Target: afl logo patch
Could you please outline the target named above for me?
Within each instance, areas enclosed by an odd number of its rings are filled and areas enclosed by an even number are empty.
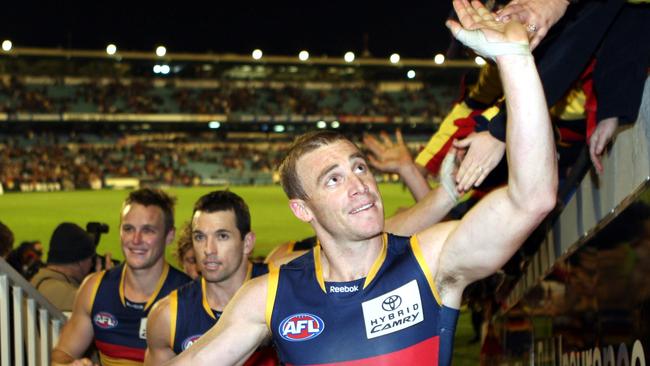
[[[94,319],[94,323],[99,327],[103,329],[108,329],[115,328],[118,324],[118,322],[116,318],[111,314],[107,312],[100,312],[95,315]]]
[[[195,343],[201,336],[201,334],[196,334],[198,335],[193,335],[185,339],[182,343],[181,347],[183,351],[187,349]]]
[[[325,325],[322,319],[315,315],[306,313],[300,313],[291,315],[283,320],[280,324],[278,330],[281,337],[287,341],[296,342],[309,340],[315,338],[323,332]]]

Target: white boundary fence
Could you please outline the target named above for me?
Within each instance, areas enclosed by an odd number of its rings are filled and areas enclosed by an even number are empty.
[[[21,366],[25,365],[34,366],[39,365],[46,366],[50,365],[50,350],[57,341],[60,330],[66,319],[65,315],[57,309],[47,300],[26,280],[7,263],[4,259],[0,258],[0,366],[8,366],[12,365]]]

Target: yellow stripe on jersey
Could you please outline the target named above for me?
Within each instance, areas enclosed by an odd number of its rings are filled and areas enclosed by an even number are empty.
[[[442,305],[442,303],[433,280],[432,273],[425,259],[423,254],[418,240],[416,235],[413,235],[410,240],[411,247],[415,257],[424,274],[426,278],[434,297],[439,305]]]
[[[154,291],[145,304],[144,311],[148,310],[148,309],[153,303],[161,289],[166,279],[169,272],[169,264],[166,262],[164,262],[162,275],[158,278],[158,282]],[[126,306],[125,297],[125,284],[124,284],[127,265],[125,264],[122,271],[120,281],[119,288],[119,292],[120,300],[123,306]]]
[[[90,309],[94,308],[93,307],[97,292],[103,278],[106,272],[106,270],[102,271],[97,275],[98,277],[94,285],[92,290],[91,295]]]
[[[170,322],[170,340],[169,344],[172,349],[174,348],[174,342],[176,329],[176,325],[178,312],[178,292],[179,291],[175,290],[170,293],[169,298]]]
[[[327,293],[324,282],[324,279],[322,270],[321,257],[321,247],[319,242],[318,245],[314,247],[313,253],[315,273],[317,281],[324,293]]]
[[[269,262],[269,268],[267,288],[267,292],[266,307],[265,318],[268,329],[271,330],[271,319],[274,306],[275,299],[277,291],[279,279],[279,268]]]
[[[251,279],[252,277],[253,266],[252,262],[248,261],[247,264],[247,273],[245,279],[245,281],[247,281]]]
[[[128,265],[124,264],[121,275],[120,274],[119,292],[120,300],[123,306],[126,306],[124,290],[125,288],[124,282],[127,266]]]
[[[205,278],[201,277],[201,289],[202,303],[204,311],[213,319],[216,320],[216,318],[213,313],[208,301],[207,297],[206,286],[206,282]]]
[[[159,279],[158,283],[154,292],[150,297],[145,306],[145,311],[153,304],[160,291],[163,286],[166,279],[168,275],[170,266],[167,262],[164,262],[163,272],[162,273]]]
[[[144,364],[139,362],[131,360],[126,359],[122,359],[110,357],[100,352],[99,351],[100,359],[100,364],[103,366],[141,366]]]
[[[371,267],[369,272],[366,277],[363,287],[365,289],[372,281],[375,277],[381,266],[384,262],[387,254],[387,233],[382,233],[382,246],[381,251],[379,255]]]

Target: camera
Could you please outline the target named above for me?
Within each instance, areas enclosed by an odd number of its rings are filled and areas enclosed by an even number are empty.
[[[105,234],[109,232],[109,225],[105,223],[97,222],[88,222],[86,225],[86,230],[92,237],[96,248],[99,243],[101,234]]]
[[[92,238],[96,249],[99,242],[102,234],[107,234],[109,231],[109,225],[105,223],[99,222],[88,222],[86,225],[86,231]],[[101,263],[101,269],[104,270],[106,266],[105,262],[106,260],[105,256],[97,254],[95,256],[95,261]],[[117,266],[120,262],[116,260],[112,259],[113,266]]]

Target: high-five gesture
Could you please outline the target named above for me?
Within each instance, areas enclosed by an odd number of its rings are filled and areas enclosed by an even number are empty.
[[[478,1],[454,0],[453,5],[459,19],[460,23],[452,20],[447,21],[446,25],[451,30],[455,37],[465,45],[471,48],[480,55],[493,59],[497,56],[504,55],[523,55],[530,54],[527,31],[523,25],[515,20],[504,23],[497,21],[495,14],[491,13]]]

